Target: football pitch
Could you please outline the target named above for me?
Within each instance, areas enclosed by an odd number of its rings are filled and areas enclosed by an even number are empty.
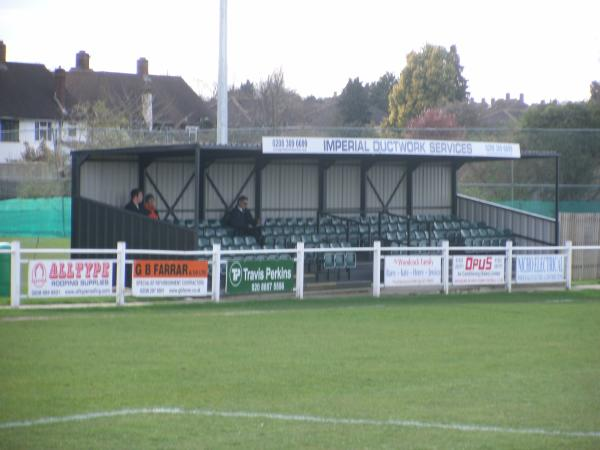
[[[0,310],[0,448],[50,449],[255,448],[559,449],[600,449],[600,294],[591,291],[563,292],[421,296],[264,301],[212,304],[150,304],[142,307],[52,310]]]

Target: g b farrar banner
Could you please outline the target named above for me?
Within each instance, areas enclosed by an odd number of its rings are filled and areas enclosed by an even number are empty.
[[[518,255],[516,258],[516,283],[559,283],[565,281],[565,255],[543,254],[538,255]]]
[[[289,292],[293,291],[294,285],[294,273],[295,265],[294,261],[288,260],[276,260],[254,261],[235,260],[228,263],[227,272],[227,292],[232,294],[251,293],[272,293]]]
[[[490,285],[503,284],[505,279],[505,259],[503,255],[458,255],[453,257],[452,274],[452,285]]]
[[[198,297],[207,295],[208,273],[208,261],[172,260],[135,260],[132,277],[132,292],[134,296],[141,297]]]
[[[435,285],[441,285],[441,256],[426,256],[417,255],[413,256],[384,256],[384,287],[418,286]]]
[[[28,281],[28,294],[30,298],[71,297],[89,297],[112,296],[113,292],[112,288],[113,282],[112,260],[100,260],[93,259],[89,260],[33,260],[29,262]]]

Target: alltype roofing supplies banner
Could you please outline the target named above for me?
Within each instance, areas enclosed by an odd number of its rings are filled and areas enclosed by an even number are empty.
[[[344,138],[338,137],[322,138],[312,137],[262,137],[262,153],[305,154],[372,155],[437,156],[491,158],[520,158],[520,145],[515,143],[453,141],[409,139]]]
[[[28,294],[30,298],[43,297],[89,297],[112,296],[113,277],[112,268],[113,261],[109,260],[33,260],[29,262],[28,283]]]
[[[208,275],[208,261],[164,260],[135,260],[132,277],[132,295],[139,297],[195,297],[207,295]]]
[[[452,276],[452,285],[486,285],[503,284],[505,276],[505,259],[503,255],[462,255],[453,257]]]
[[[385,287],[390,287],[413,286],[419,285],[423,286],[430,285],[441,285],[441,256],[384,256],[384,283]]]

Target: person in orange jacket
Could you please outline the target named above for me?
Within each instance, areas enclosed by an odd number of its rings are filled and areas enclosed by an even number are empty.
[[[153,195],[151,194],[147,194],[144,199],[144,204],[143,206],[145,210],[147,216],[150,218],[158,220],[159,218],[158,212],[157,212],[155,203],[155,199]]]

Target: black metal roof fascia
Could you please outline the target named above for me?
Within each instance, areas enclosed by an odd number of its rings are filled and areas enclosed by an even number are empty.
[[[518,158],[490,158],[446,156],[398,155],[363,155],[317,154],[309,153],[303,154],[263,153],[260,146],[250,146],[186,144],[184,145],[165,145],[132,147],[111,149],[83,150],[77,150],[70,153],[86,154],[93,159],[101,159],[95,157],[129,157],[147,156],[157,158],[180,157],[193,157],[197,148],[199,148],[203,156],[216,159],[253,157],[262,156],[271,161],[277,160],[302,159],[318,159],[356,161],[367,160],[373,158],[385,161],[400,161],[425,162],[429,161],[448,162],[460,162],[464,163],[475,162],[518,160]],[[554,158],[559,156],[558,152],[546,151],[523,151],[520,159],[549,158]]]

